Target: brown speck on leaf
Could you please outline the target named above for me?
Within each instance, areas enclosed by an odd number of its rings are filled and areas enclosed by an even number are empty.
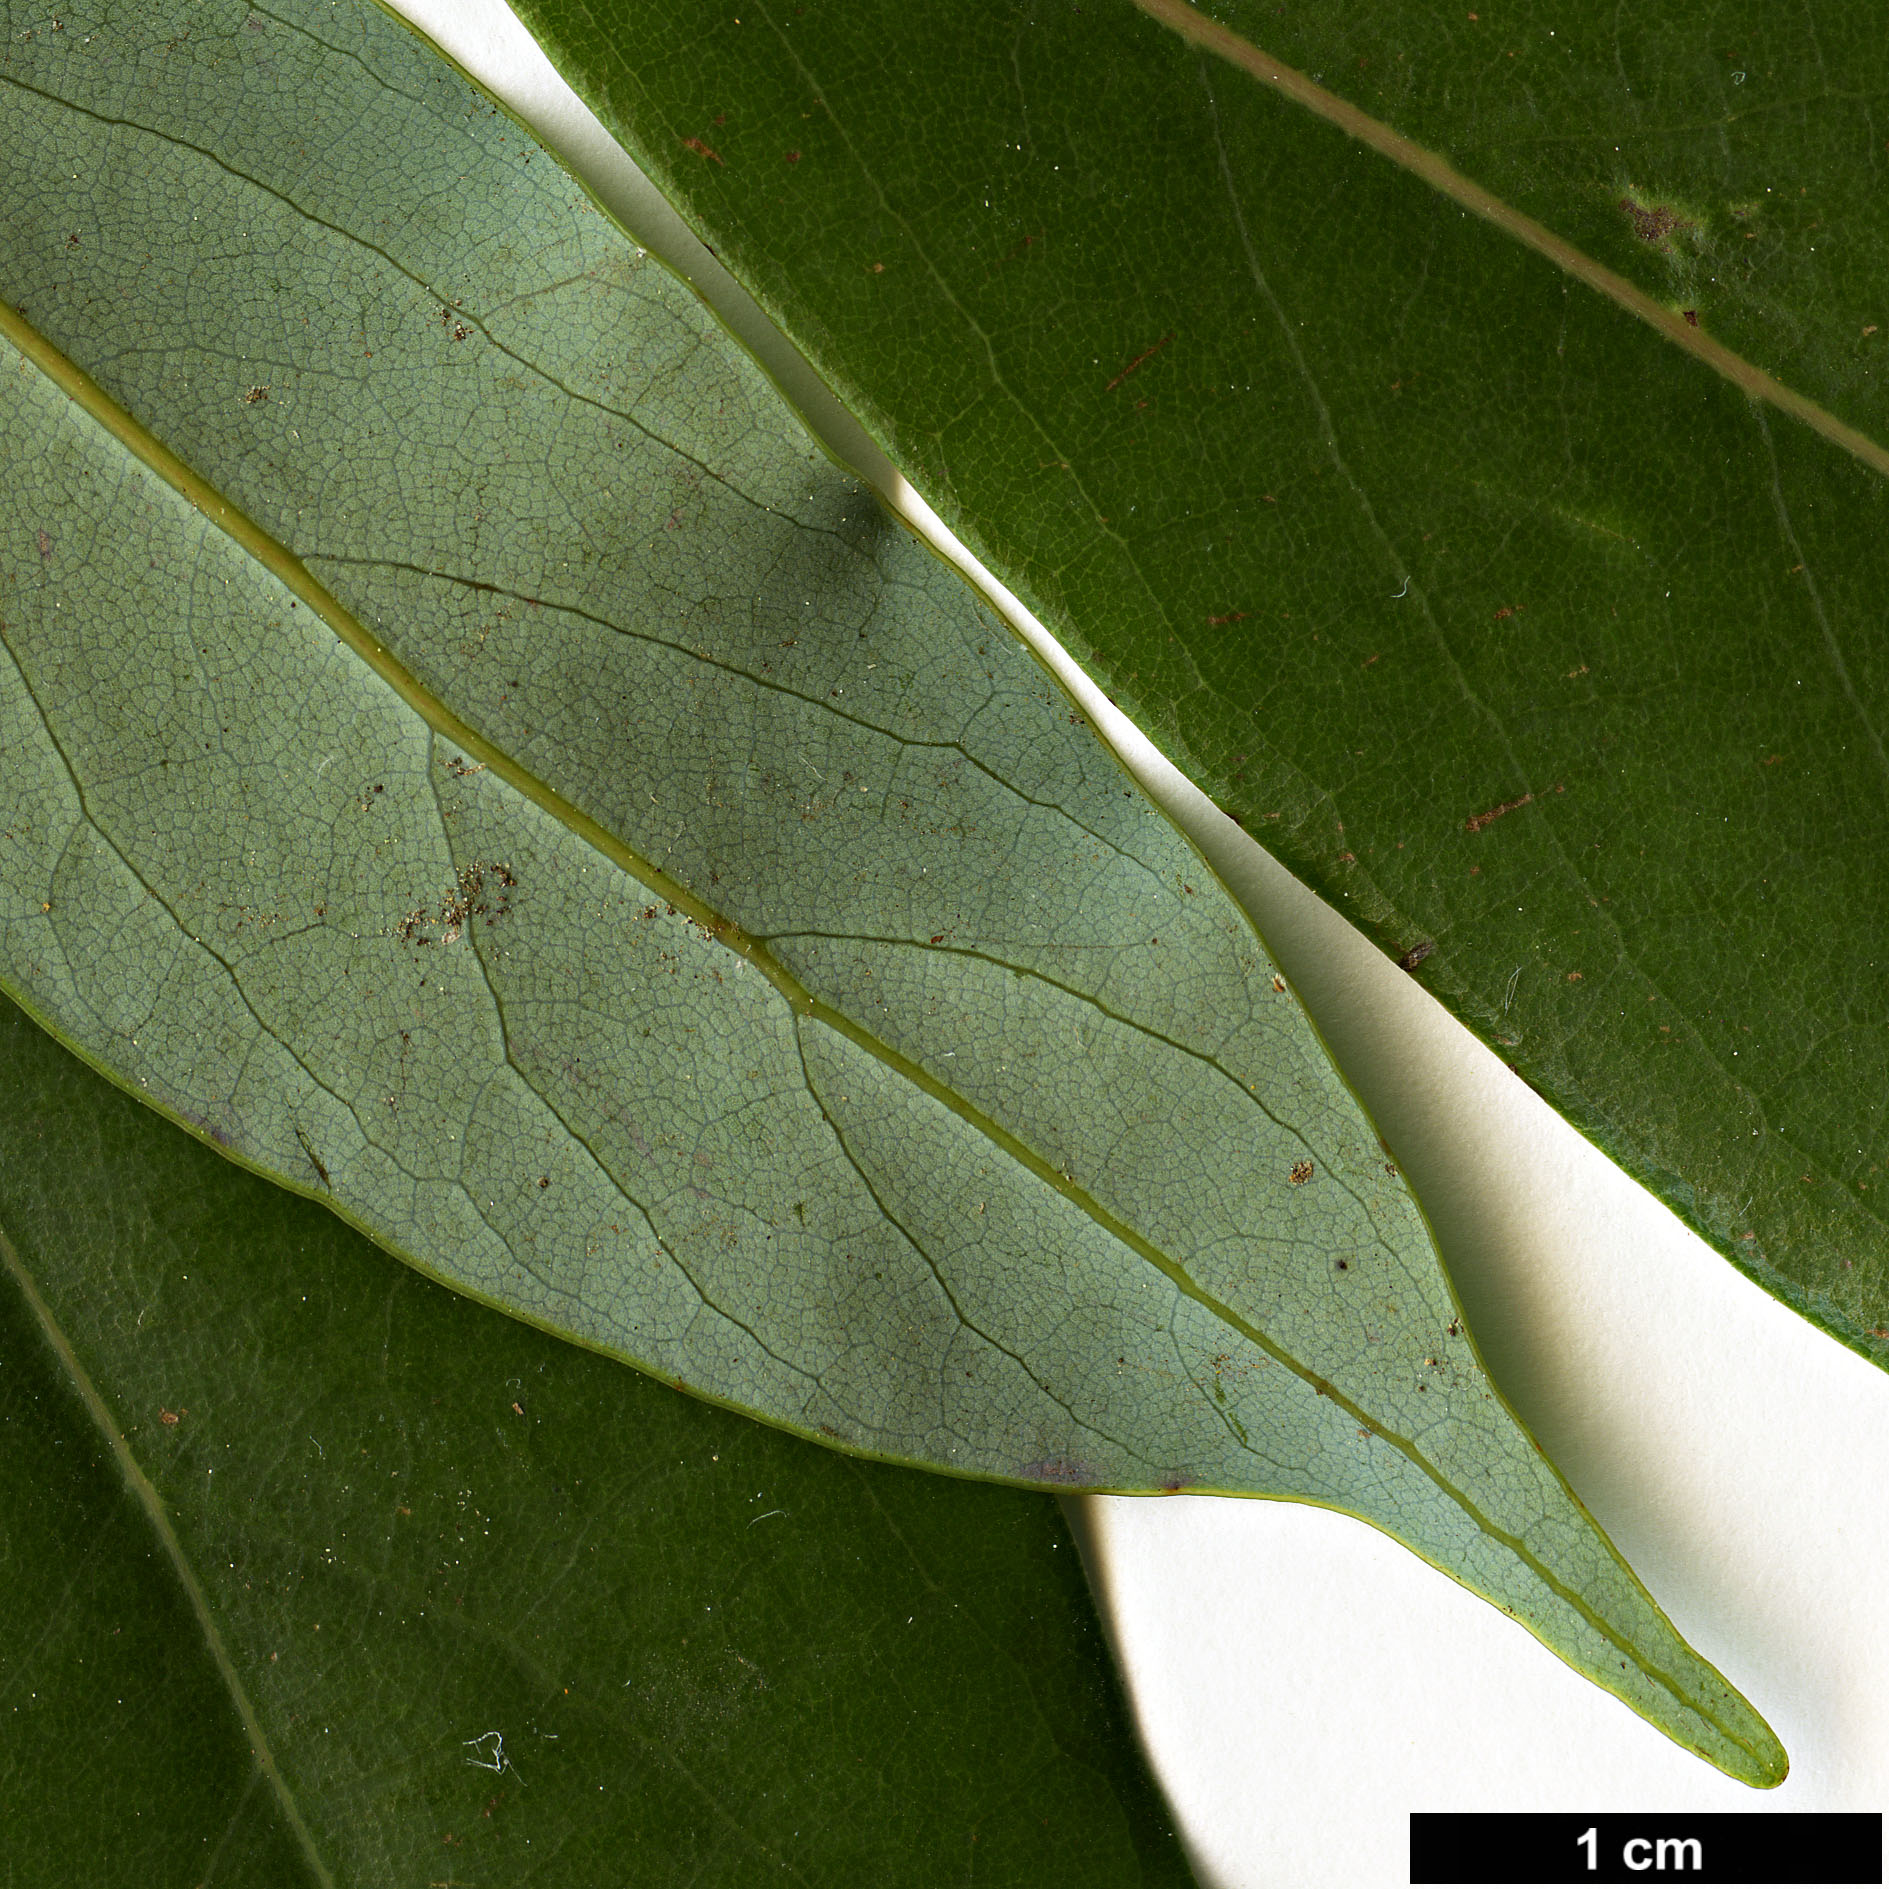
[[[510,1406],[514,1414],[522,1418],[525,1414],[521,1405],[518,1401],[514,1400]]]
[[[265,385],[253,385],[242,396],[243,403],[252,406],[265,403],[269,400],[270,388]]]
[[[790,164],[797,164],[801,159],[801,153],[796,149],[785,154],[785,161]]]
[[[1209,626],[1220,626],[1245,620],[1248,614],[1240,610],[1222,615],[1211,616],[1206,620]]]
[[[681,140],[685,147],[725,168],[724,161],[716,151],[700,138],[691,136]]]
[[[547,1189],[551,1183],[549,1176],[541,1176],[537,1184],[541,1190]]]
[[[1414,972],[1422,962],[1432,954],[1436,943],[1432,940],[1422,940],[1399,956],[1396,961],[1399,969],[1408,972]]]
[[[1511,619],[1514,613],[1510,607],[1502,607],[1495,611],[1494,616],[1495,620]]]
[[[1296,1186],[1304,1185],[1312,1180],[1314,1172],[1313,1163],[1307,1159],[1301,1159],[1293,1164],[1289,1173],[1289,1181]]]
[[[1699,314],[1694,308],[1682,311],[1684,318],[1689,325],[1695,328],[1699,327]]]
[[[1666,238],[1676,230],[1693,227],[1689,219],[1683,218],[1666,205],[1644,206],[1629,197],[1623,197],[1618,205],[1628,216],[1636,235],[1644,242],[1664,247]]]
[[[1584,975],[1580,970],[1568,972],[1566,981],[1570,982],[1583,981]]]
[[[1464,829],[1473,834],[1481,831],[1487,826],[1508,813],[1532,802],[1534,795],[1529,792],[1466,820]]]
[[[46,530],[42,528],[37,531],[37,546],[42,562],[50,561],[54,542]]]
[[[1283,977],[1275,975],[1272,980],[1272,987],[1277,992],[1284,993],[1287,987]]]
[[[1445,1327],[1447,1335],[1454,1337],[1461,1336],[1462,1328],[1460,1319],[1454,1319]]]
[[[179,1414],[167,1408],[161,1408],[159,1413],[160,1421],[167,1427],[174,1427],[180,1421]]]
[[[871,272],[875,274],[883,274],[885,271],[885,265],[881,262],[874,262],[871,266]]]
[[[1157,354],[1175,339],[1174,331],[1169,332],[1146,348],[1125,366],[1107,386],[1106,392],[1114,392],[1148,360]]]

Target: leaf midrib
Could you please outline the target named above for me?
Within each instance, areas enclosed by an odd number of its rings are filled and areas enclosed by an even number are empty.
[[[437,735],[453,742],[569,831],[752,966],[781,996],[797,1020],[818,1021],[941,1104],[1164,1277],[1182,1294],[1334,1404],[1373,1436],[1395,1448],[1490,1539],[1500,1543],[1550,1591],[1675,1700],[1717,1728],[1730,1744],[1757,1759],[1757,1749],[1634,1644],[1538,1559],[1519,1536],[1499,1527],[1407,1438],[1386,1428],[1330,1382],[1193,1280],[1183,1265],[1124,1222],[1030,1146],[918,1064],[812,993],[758,939],[712,908],[484,736],[429,689],[286,548],[232,504],[11,307],[0,301],[0,332],[50,381],[211,523],[301,600]],[[215,1635],[201,1596],[183,1565],[181,1549],[155,1506],[153,1512],[187,1583],[207,1635]],[[219,1639],[213,1647],[249,1726],[254,1720]],[[0,1259],[32,1290],[0,1233]],[[100,1401],[93,1409],[107,1437],[117,1437]],[[1608,1543],[1615,1562],[1636,1586],[1641,1584]],[[73,1357],[68,1365],[86,1395],[83,1372]],[[127,1452],[122,1458],[128,1478],[137,1471]],[[255,1729],[259,1763],[266,1749]],[[51,1339],[57,1332],[41,1310]]]
[[[1768,402],[1804,424],[1878,474],[1889,478],[1889,448],[1666,308],[1625,277],[1459,171],[1444,158],[1205,15],[1186,0],[1132,0],[1136,8],[1192,46],[1215,55],[1371,149],[1527,247],[1641,321],[1756,400]]]
[[[321,1889],[334,1889],[334,1880],[280,1770],[252,1702],[219,1631],[205,1593],[173,1527],[161,1496],[139,1463],[110,1408],[83,1365],[4,1227],[0,1227],[0,1265],[27,1307],[44,1340],[110,1452],[127,1493],[142,1511],[164,1550],[249,1743],[255,1767],[266,1778],[306,1863]]]

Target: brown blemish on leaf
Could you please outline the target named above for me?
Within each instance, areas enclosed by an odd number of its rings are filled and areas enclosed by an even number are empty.
[[[265,403],[269,400],[270,388],[266,385],[253,385],[242,396],[243,403],[252,406]]]
[[[685,147],[725,168],[725,162],[716,151],[700,138],[691,136],[680,140]]]
[[[1301,1186],[1310,1182],[1314,1174],[1314,1165],[1309,1159],[1301,1159],[1293,1164],[1289,1173],[1289,1181],[1295,1186]]]
[[[1621,199],[1618,205],[1628,216],[1636,236],[1642,241],[1665,248],[1667,238],[1676,231],[1694,227],[1690,219],[1684,218],[1665,204],[1644,206],[1629,196]]]
[[[1105,391],[1111,393],[1115,391],[1148,360],[1161,351],[1175,339],[1174,330],[1168,333],[1145,349],[1138,355],[1109,383]]]
[[[1403,953],[1396,961],[1399,968],[1406,972],[1414,972],[1423,961],[1434,952],[1435,944],[1434,940],[1422,940]]]
[[[332,1185],[328,1171],[318,1156],[302,1127],[298,1122],[295,1126],[296,1136],[305,1154],[325,1188],[332,1192]]]
[[[1508,813],[1532,802],[1534,795],[1529,792],[1466,820],[1464,829],[1473,834],[1481,831],[1487,826]]]
[[[1065,1486],[1086,1485],[1098,1481],[1094,1472],[1086,1466],[1063,1457],[1036,1460],[1023,1464],[1017,1473],[1021,1479],[1034,1482],[1046,1482]]]

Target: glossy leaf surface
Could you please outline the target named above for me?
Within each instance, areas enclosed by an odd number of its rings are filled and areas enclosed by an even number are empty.
[[[1872,1359],[1889,1359],[1889,997],[1880,942],[1889,924],[1889,662],[1883,351],[1889,345],[1882,139],[1871,127],[1889,40],[1841,9],[1520,8],[1045,5],[724,6],[519,3],[560,66],[944,516],[1192,778],[1395,957],[1432,945],[1417,974],[1567,1116],[1757,1280]]]
[[[1279,1495],[1358,1512],[1486,1595],[1677,1738],[1754,1783],[1782,1775],[1782,1751],[1748,1705],[1678,1637],[1499,1399],[1477,1360],[1413,1199],[1236,907],[1017,644],[810,443],[687,293],[602,220],[543,154],[418,43],[365,6],[273,19],[239,10],[14,42],[7,385],[0,440],[13,471],[0,728],[25,812],[0,840],[10,900],[0,974],[82,1052],[238,1158],[319,1198],[430,1273],[520,1316],[771,1422],[864,1454],[1022,1484]]]
[[[919,1881],[940,1865],[999,1884],[1178,1885],[1191,1880],[1138,1760],[1073,1548],[1049,1499],[851,1461],[699,1403],[430,1285],[316,1207],[221,1160],[106,1083],[0,1001],[0,1342],[5,1348],[0,1514],[9,1599],[1,1857],[19,1884],[546,1882],[887,1884]],[[174,1562],[73,1384],[78,1367],[171,1528]],[[246,1704],[266,1765],[254,1764],[238,1704]]]

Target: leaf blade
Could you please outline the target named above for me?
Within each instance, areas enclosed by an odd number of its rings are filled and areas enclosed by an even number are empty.
[[[14,456],[81,532],[13,520],[15,568],[38,572],[7,631],[9,737],[50,820],[14,842],[10,977],[42,1016],[220,1146],[314,1194],[456,1288],[773,1422],[874,1455],[1041,1486],[1222,1489],[1344,1505],[1505,1605],[1565,1657],[1734,1775],[1774,1783],[1784,1759],[1763,1721],[1676,1634],[1487,1384],[1409,1194],[1234,906],[1025,657],[765,406],[757,376],[709,353],[709,324],[442,71],[369,16],[328,26],[344,59],[226,26],[213,151],[189,134],[191,90],[115,92],[111,136],[181,205],[165,280],[146,279],[149,210],[100,197],[79,263],[45,245],[100,113],[44,101],[19,179],[28,302],[76,367],[30,381],[5,419]],[[341,138],[316,157],[270,137],[288,61],[298,98],[378,73],[342,115],[404,164],[397,192]],[[162,341],[121,350],[93,311],[131,299]],[[450,220],[413,211],[441,170],[478,186]],[[242,292],[260,258],[289,280],[287,314]],[[67,398],[94,371],[106,384],[82,419]],[[82,100],[99,79],[76,63],[56,76]]]

